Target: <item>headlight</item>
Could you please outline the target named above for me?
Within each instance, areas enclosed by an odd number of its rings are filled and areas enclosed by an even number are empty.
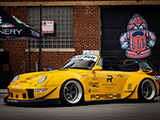
[[[12,79],[12,83],[13,83],[19,79],[19,76],[15,76],[13,80]]]
[[[38,82],[38,84],[40,84],[44,82],[46,80],[47,76],[45,76],[41,77],[41,78]]]

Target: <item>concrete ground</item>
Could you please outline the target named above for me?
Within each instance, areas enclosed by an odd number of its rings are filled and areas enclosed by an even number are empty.
[[[3,103],[3,99],[7,94],[6,95],[6,90],[1,90],[0,95],[0,120],[11,120],[9,119],[16,120],[66,120],[160,120],[160,96],[156,97],[154,101],[150,103],[140,103],[136,101],[126,100],[128,101],[121,100],[115,101],[95,102],[87,103],[77,106],[60,106],[62,105],[54,106],[10,106]]]

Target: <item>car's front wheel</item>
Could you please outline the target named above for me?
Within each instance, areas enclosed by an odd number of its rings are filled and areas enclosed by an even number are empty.
[[[62,104],[69,105],[76,105],[82,102],[83,100],[83,89],[81,84],[76,80],[69,80],[65,82],[64,82],[62,86],[61,85],[60,97]]]
[[[156,89],[155,85],[153,81],[149,79],[145,79],[142,81],[141,82],[138,89],[138,94],[139,100],[146,102],[152,101],[155,97],[156,95]]]

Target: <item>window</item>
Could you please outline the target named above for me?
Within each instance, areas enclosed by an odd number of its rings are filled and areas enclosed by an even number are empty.
[[[97,65],[102,66],[100,67],[104,67],[102,65],[102,59],[101,57]]]
[[[42,41],[42,48],[73,48],[73,7],[42,7],[42,20],[49,21],[54,21],[56,24],[56,36],[51,35],[47,35],[43,36]],[[40,25],[40,8],[38,7],[28,7],[28,24],[35,29],[35,30],[40,31],[39,27]],[[33,41],[32,39],[31,44],[31,48],[39,48],[39,41]]]

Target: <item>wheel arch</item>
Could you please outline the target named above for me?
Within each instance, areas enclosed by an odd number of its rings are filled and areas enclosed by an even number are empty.
[[[144,78],[139,84],[138,89],[137,87],[138,91],[138,99],[143,102],[149,102],[153,100],[158,94],[158,91],[156,83],[154,80],[155,79],[148,78]],[[149,97],[147,95],[147,98],[145,98],[142,94],[141,85],[146,84],[144,83],[149,83],[150,87],[151,86],[153,85],[156,90],[155,91],[155,93],[154,96],[150,98],[148,98],[153,95],[152,94],[154,93],[153,91],[153,87],[152,89],[152,92]],[[152,83],[153,83],[153,84],[152,85]]]
[[[138,75],[134,74],[135,75],[132,75],[127,79],[122,91],[122,95],[121,95],[123,100],[123,98],[130,99],[138,99],[138,89],[141,82],[142,81],[146,79],[148,79],[152,80],[156,87],[156,95],[158,95],[158,87],[156,82],[154,78],[151,76],[144,74],[146,75],[141,75],[141,77],[138,73]]]
[[[147,79],[151,80],[154,84],[156,89],[156,97],[159,93],[159,85],[156,81],[152,76],[148,76],[150,77],[147,77],[141,80],[140,82],[141,82],[146,79]],[[139,82],[138,89],[140,84]]]
[[[85,92],[84,94],[84,88],[83,83],[79,80],[74,78],[70,78],[64,81],[63,82],[60,86],[59,97],[61,101],[62,104],[62,97],[61,99],[62,95],[63,92],[61,91],[64,89],[62,89],[64,85],[68,82],[73,80],[79,83],[82,89],[82,101],[84,101],[84,96]],[[78,102],[78,104],[79,104],[79,103]],[[67,105],[67,104],[66,103],[66,105]]]
[[[79,82],[81,86],[84,93],[84,87],[82,82],[80,82],[82,81],[75,78],[70,78],[64,81],[63,82],[60,86],[61,89],[62,85],[63,85],[67,82],[71,80],[74,80],[78,82],[78,84]]]

